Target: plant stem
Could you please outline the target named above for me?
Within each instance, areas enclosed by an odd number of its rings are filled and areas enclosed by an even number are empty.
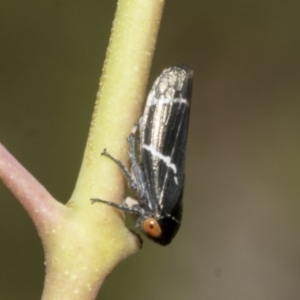
[[[124,190],[124,178],[115,164],[100,155],[103,149],[107,148],[111,154],[126,163],[128,159],[126,139],[133,125],[138,119],[140,114],[164,4],[164,0],[119,0],[106,57],[87,144],[77,182],[71,198],[65,206],[56,201],[40,183],[26,170],[0,144],[0,177],[9,189],[24,207],[34,222],[44,245],[46,265],[46,277],[42,300],[60,299],[85,300],[95,299],[99,289],[107,276],[120,262],[140,249],[140,240],[125,227],[123,213],[104,204],[91,204],[90,199],[95,197],[118,202],[122,202]]]

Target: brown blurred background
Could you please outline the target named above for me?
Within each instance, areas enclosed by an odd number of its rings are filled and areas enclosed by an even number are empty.
[[[151,75],[151,83],[163,68],[182,62],[186,63],[195,70],[193,102],[187,153],[186,184],[182,227],[177,237],[170,246],[164,248],[145,240],[143,250],[123,263],[108,279],[100,293],[99,299],[165,300],[300,300],[300,155],[300,30],[300,1],[253,0],[235,1],[195,1],[173,0],[167,2]],[[0,4],[0,140],[47,188],[57,198],[65,202],[70,197],[80,166],[115,8],[115,1],[50,0],[41,1],[3,0]],[[42,247],[33,225],[21,207],[4,187],[0,184],[0,299],[39,299],[43,288],[44,262]]]

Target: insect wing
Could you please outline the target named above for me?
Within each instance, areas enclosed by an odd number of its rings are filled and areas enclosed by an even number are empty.
[[[189,115],[193,72],[185,66],[181,65],[165,69],[155,82],[148,96],[144,113],[140,121],[140,145],[141,161],[143,166],[145,179],[149,195],[149,199],[152,209],[161,214],[170,213],[182,196],[184,180],[185,149],[187,137]]]

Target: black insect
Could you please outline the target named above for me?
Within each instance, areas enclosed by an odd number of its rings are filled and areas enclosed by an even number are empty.
[[[122,162],[114,158],[105,149],[102,154],[108,157],[118,164],[125,176],[131,189],[136,194],[137,199],[127,197],[123,204],[103,200],[95,198],[92,202],[101,202],[138,216],[136,225],[152,240],[162,245],[166,245],[170,243],[176,234],[180,226],[182,214],[182,201],[184,186],[185,151],[187,138],[192,86],[193,71],[183,64],[165,69],[155,82],[149,94],[144,111],[138,123],[133,129],[128,138],[131,167],[130,172]],[[139,143],[138,147],[136,152],[136,143]]]

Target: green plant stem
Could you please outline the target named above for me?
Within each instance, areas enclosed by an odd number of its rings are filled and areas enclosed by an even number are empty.
[[[119,0],[100,85],[87,144],[77,182],[71,198],[65,206],[55,200],[45,188],[0,144],[0,178],[26,210],[33,221],[41,238],[45,252],[46,276],[42,300],[91,300],[96,298],[98,291],[108,274],[123,260],[140,249],[140,240],[125,227],[123,213],[104,204],[91,204],[90,199],[95,197],[118,202],[122,202],[124,190],[124,178],[116,165],[100,154],[105,147],[110,153],[124,162],[128,159],[126,139],[133,125],[139,118],[144,97],[149,72],[164,4],[164,0]]]
[[[133,125],[139,118],[143,102],[148,77],[158,32],[164,3],[162,0],[119,0],[118,5],[98,93],[89,136],[80,172],[73,195],[67,205],[70,211],[64,212],[62,217],[50,231],[50,243],[45,243],[47,272],[45,288],[43,299],[94,299],[101,284],[118,263],[139,250],[139,243],[135,236],[124,226],[123,214],[112,208],[101,204],[91,205],[89,199],[95,197],[121,202],[124,195],[124,179],[118,168],[110,161],[100,155],[103,149],[107,148],[111,154],[125,162],[128,160],[126,139]]]

